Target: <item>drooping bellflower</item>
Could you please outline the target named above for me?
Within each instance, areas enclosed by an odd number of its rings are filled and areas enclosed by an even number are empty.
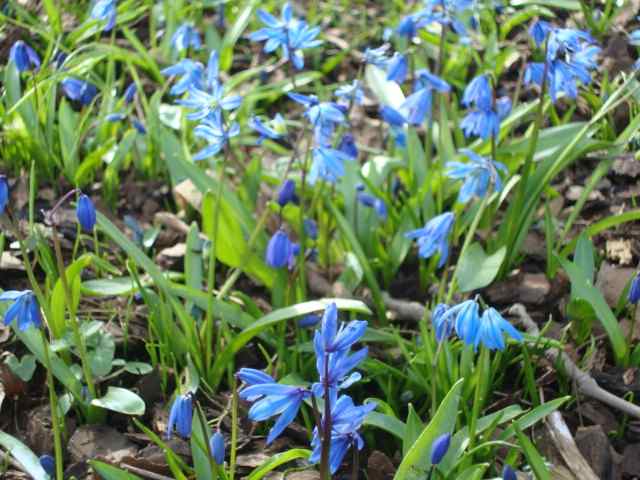
[[[628,301],[632,304],[637,304],[640,300],[640,273],[633,278],[628,294]],[[1,204],[1,193],[0,196],[0,215],[2,211]]]
[[[287,266],[291,251],[291,242],[288,236],[284,230],[279,229],[271,238],[267,246],[265,261],[271,268],[281,268]]]
[[[359,151],[354,138],[351,133],[345,133],[342,137],[338,146],[338,150],[343,153],[347,156],[354,160],[358,159]]]
[[[249,419],[258,422],[277,416],[279,417],[269,432],[267,439],[267,444],[271,444],[295,418],[304,400],[312,395],[306,388],[280,384],[265,373],[263,377],[248,369],[242,369],[238,378],[249,377],[252,382],[238,393],[240,398],[253,403],[249,411]]]
[[[271,122],[265,123],[258,117],[254,115],[248,120],[248,126],[257,132],[260,136],[257,142],[258,145],[262,144],[266,138],[273,140],[281,139],[284,135],[285,129],[285,121],[281,114],[278,113]]]
[[[473,79],[465,89],[463,96],[462,103],[468,107],[474,107],[463,119],[460,125],[466,137],[477,136],[485,140],[492,136],[498,138],[500,127],[500,122],[511,112],[511,100],[507,97],[502,97],[494,101],[494,95],[488,75],[479,75]]]
[[[192,23],[186,22],[178,27],[171,38],[171,44],[179,53],[191,47],[195,50],[199,50],[202,45],[200,35]]]
[[[209,144],[193,156],[194,161],[199,161],[217,155],[227,145],[231,138],[239,135],[240,131],[239,123],[234,122],[228,128],[224,125],[221,114],[217,112],[202,120],[201,123],[194,128],[194,135],[207,141]]]
[[[439,23],[443,28],[450,27],[458,35],[462,43],[468,43],[470,40],[468,30],[461,18],[467,14],[467,11],[473,7],[475,2],[472,0],[424,0],[425,9],[420,12],[420,20],[417,24],[417,28],[425,27],[433,23]]]
[[[218,429],[211,437],[209,443],[210,450],[215,461],[217,465],[221,465],[224,463],[225,453],[225,447],[224,438]]]
[[[359,433],[359,431],[367,415],[376,408],[377,404],[373,402],[360,406],[356,406],[351,398],[347,395],[343,395],[336,401],[331,410],[331,443],[329,455],[329,462],[331,474],[335,474],[350,448],[356,448],[361,451],[364,446],[364,441]],[[317,463],[321,460],[322,450],[322,444],[321,437],[316,426],[311,444],[313,450],[309,460],[312,463]],[[323,415],[322,424],[326,421]]]
[[[264,51],[268,53],[280,49],[284,59],[291,62],[298,71],[304,67],[304,59],[303,50],[319,46],[323,42],[316,38],[320,32],[320,27],[311,27],[303,20],[294,18],[292,6],[288,1],[283,7],[280,19],[262,9],[258,9],[258,17],[265,26],[259,30],[251,33],[248,38],[252,41],[265,41]]]
[[[295,92],[291,92],[287,94],[291,99],[306,107],[304,115],[308,120],[314,130],[316,142],[320,145],[325,146],[329,145],[331,136],[334,131],[336,126],[345,123],[345,117],[342,106],[333,102],[319,102],[318,98],[314,95],[303,95]]]
[[[411,239],[416,239],[419,247],[419,255],[423,258],[429,258],[439,251],[440,257],[438,267],[444,266],[448,256],[449,247],[448,246],[448,237],[454,222],[455,217],[452,212],[447,212],[430,219],[423,228],[417,229],[406,233],[405,236]]]
[[[522,334],[514,327],[496,310],[492,306],[484,311],[480,320],[479,326],[474,344],[476,348],[480,343],[491,350],[504,350],[505,346],[503,333],[505,333],[510,337],[519,342],[523,340]]]
[[[277,202],[282,208],[289,203],[297,203],[298,201],[295,188],[295,181],[291,179],[286,179],[282,184],[278,192],[277,198]]]
[[[507,169],[505,165],[499,162],[495,162],[487,157],[481,156],[469,149],[460,150],[470,159],[470,163],[454,162],[447,162],[445,166],[447,170],[446,173],[449,178],[456,180],[464,180],[458,196],[458,201],[462,203],[466,203],[474,196],[481,198],[485,196],[489,190],[489,186],[492,186],[494,191],[498,192],[502,190],[502,182],[500,176],[500,172],[507,173]]]
[[[505,464],[503,468],[502,477],[503,480],[518,480],[516,472],[513,469],[509,464]]]
[[[408,64],[406,56],[396,51],[393,56],[389,61],[387,67],[387,80],[393,81],[399,84],[403,84],[408,74]]]
[[[449,92],[451,88],[449,84],[439,77],[429,72],[425,69],[420,69],[416,74],[416,79],[413,93],[402,103],[399,110],[410,124],[419,125],[431,114],[432,100],[432,94],[433,90],[443,93]]]
[[[341,151],[327,147],[317,147],[313,149],[312,164],[307,179],[309,184],[313,185],[320,179],[332,183],[336,183],[338,179],[342,177],[345,171],[344,162],[353,159]]]
[[[34,294],[31,290],[26,290],[22,291],[6,291],[0,294],[0,302],[13,302],[6,311],[4,317],[4,325],[9,326],[15,320],[20,331],[24,331],[32,326],[38,328],[42,325],[42,319],[39,306],[36,298]]]
[[[116,4],[116,0],[97,0],[94,5],[89,16],[94,20],[106,23],[103,29],[104,32],[108,32],[112,30],[115,25],[117,12]]]
[[[88,232],[93,231],[97,220],[95,207],[90,198],[86,195],[81,193],[78,199],[76,210],[76,214],[79,225],[80,224],[84,231]]]
[[[448,317],[444,315],[448,310],[450,306],[440,303],[434,309],[432,313],[432,322],[434,327],[436,340],[440,342],[449,337],[453,330],[455,317],[450,316]]]
[[[446,454],[449,448],[451,441],[451,433],[446,433],[437,437],[434,441],[431,448],[431,465],[438,465],[442,460]]]
[[[376,48],[366,48],[363,55],[363,59],[364,63],[374,65],[379,68],[386,70],[390,59],[387,54],[389,47],[388,43]]]
[[[359,203],[365,206],[373,209],[381,220],[385,220],[387,217],[387,211],[385,202],[381,199],[370,194],[363,192],[359,192],[355,195]]]
[[[199,62],[188,59],[183,59],[175,64],[162,70],[161,73],[166,76],[173,77],[180,77],[176,83],[172,87],[169,92],[171,95],[178,96],[193,88],[193,89],[200,88],[204,70],[204,66]]]
[[[134,99],[137,92],[137,88],[136,83],[132,81],[126,88],[123,94],[123,98],[126,105],[132,103]]]
[[[335,90],[335,96],[341,100],[343,104],[350,105],[362,105],[364,98],[364,92],[361,85],[359,80],[355,79],[351,84],[344,85]]]
[[[531,27],[530,31],[536,45],[540,47],[544,44],[546,52],[546,57],[543,62],[533,62],[528,64],[523,78],[526,84],[546,85],[553,102],[557,102],[558,95],[563,94],[572,99],[577,97],[579,84],[588,85],[591,81],[591,72],[597,68],[597,58],[600,52],[600,48],[596,46],[593,38],[585,31],[567,28],[557,28],[547,23],[540,25],[539,21]]]
[[[9,188],[6,176],[0,174],[0,216],[3,215],[5,211],[8,204],[9,198]]]
[[[66,97],[73,101],[77,102],[83,106],[87,106],[91,103],[98,92],[96,86],[85,81],[73,78],[67,78],[61,81],[61,87]]]
[[[55,470],[55,459],[51,455],[45,454],[39,457],[39,462],[41,466],[45,471],[51,478],[55,478],[56,473]]]
[[[40,68],[41,62],[39,57],[35,50],[24,42],[18,39],[12,46],[9,53],[9,58],[19,72],[27,71],[32,69],[36,70]]]
[[[165,437],[170,439],[175,429],[179,436],[185,439],[190,437],[192,429],[193,405],[192,393],[188,393],[184,395],[177,395],[171,407]]]

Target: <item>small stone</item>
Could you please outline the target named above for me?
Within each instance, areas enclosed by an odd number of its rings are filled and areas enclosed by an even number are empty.
[[[614,308],[617,304],[619,299],[627,284],[636,273],[634,269],[630,268],[617,267],[607,262],[603,262],[597,276],[595,285],[603,294],[608,304]]]
[[[605,250],[608,259],[616,262],[621,265],[630,265],[633,259],[631,241],[627,239],[612,239],[606,241]]]
[[[68,449],[71,457],[74,462],[80,462],[84,460],[90,460],[99,457],[112,462],[118,462],[128,456],[135,456],[138,451],[137,447],[131,442],[123,434],[112,428],[104,425],[83,425],[77,429],[69,440]]]
[[[392,480],[396,470],[393,464],[386,454],[380,451],[374,450],[368,458],[367,468],[368,480]]]
[[[575,441],[580,451],[598,478],[604,479],[609,478],[610,472],[612,466],[611,447],[608,437],[600,425],[595,425],[586,427],[579,427],[575,435]]]
[[[622,466],[623,474],[632,477],[636,478],[640,477],[640,443],[630,444],[624,449],[623,456]]]

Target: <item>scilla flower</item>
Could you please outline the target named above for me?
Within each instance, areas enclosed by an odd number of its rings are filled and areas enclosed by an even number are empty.
[[[264,51],[268,53],[280,49],[284,59],[292,62],[296,69],[303,69],[304,63],[303,49],[318,47],[322,42],[316,39],[320,32],[320,27],[309,27],[305,21],[294,18],[291,4],[287,2],[283,7],[280,20],[262,9],[258,9],[258,17],[265,27],[249,35],[250,41],[265,41]]]
[[[518,480],[517,476],[515,472],[512,467],[508,464],[505,464],[503,468],[502,477],[503,480]]]
[[[628,294],[628,299],[631,304],[637,304],[640,299],[640,273],[633,278]],[[0,207],[0,214],[2,210]],[[0,206],[1,208],[1,202]],[[0,200],[1,201],[1,197]]]
[[[9,199],[9,188],[6,176],[0,174],[0,216],[5,212]]]
[[[175,96],[180,95],[192,88],[199,88],[201,84],[203,75],[204,67],[201,63],[188,59],[184,59],[175,64],[162,70],[161,73],[166,76],[175,77],[180,77],[178,81],[173,85],[169,92],[170,94]]]
[[[497,192],[502,191],[502,183],[499,172],[507,173],[507,169],[505,165],[499,162],[494,162],[489,158],[481,156],[468,149],[460,150],[470,159],[470,163],[452,162],[446,162],[447,175],[449,178],[457,180],[464,180],[458,196],[458,201],[462,203],[466,203],[474,196],[482,198],[487,194],[490,185]]]
[[[357,105],[362,105],[364,98],[364,92],[360,83],[357,79],[350,84],[344,85],[338,88],[335,92],[335,96],[341,100],[348,105],[354,104]]]
[[[281,208],[290,203],[297,203],[298,200],[295,189],[295,181],[291,179],[286,179],[282,184],[278,192],[277,201]]]
[[[449,448],[451,441],[451,433],[445,433],[436,438],[433,443],[431,449],[431,461],[432,465],[438,465],[442,460],[446,454]]]
[[[248,126],[257,132],[260,136],[257,142],[258,145],[262,144],[264,140],[268,138],[273,140],[277,140],[282,138],[286,129],[284,118],[278,112],[273,120],[267,123],[263,122],[260,118],[254,115],[248,120]]]
[[[485,108],[477,108],[469,112],[461,121],[460,126],[465,136],[470,137],[476,136],[486,140],[492,136],[497,138],[500,130],[500,122],[509,115],[511,108],[511,100],[507,97],[502,97],[495,102],[495,104]]]
[[[89,232],[93,230],[96,224],[96,212],[94,204],[88,196],[81,193],[78,199],[76,210],[77,219],[84,231]]]
[[[433,218],[426,223],[425,227],[408,232],[404,235],[408,238],[417,240],[419,251],[419,255],[423,258],[429,258],[439,251],[440,257],[438,267],[443,267],[448,256],[448,237],[454,222],[455,217],[452,212],[447,212]]]
[[[40,67],[41,61],[36,51],[24,42],[20,40],[14,43],[9,52],[9,58],[14,64],[19,72],[27,71],[32,69],[36,70]]]
[[[201,42],[200,35],[193,25],[193,24],[185,22],[181,25],[176,30],[171,39],[171,44],[177,51],[181,52],[191,47],[195,50],[201,49]]]
[[[240,128],[238,124],[234,122],[227,128],[223,123],[221,114],[217,113],[203,120],[199,125],[195,127],[194,132],[195,136],[205,139],[208,143],[206,147],[193,156],[194,161],[199,161],[217,155],[229,142],[231,138],[240,134]]]
[[[435,336],[437,341],[440,342],[449,337],[453,329],[455,317],[445,315],[449,308],[449,306],[441,303],[435,307],[432,313],[432,321],[435,331]]]
[[[24,331],[32,326],[38,328],[42,325],[42,319],[39,306],[35,296],[31,290],[23,291],[6,291],[0,294],[0,302],[13,302],[6,311],[4,317],[4,325],[9,326],[15,320],[20,331]]]
[[[310,397],[310,392],[304,388],[276,383],[274,379],[263,373],[266,379],[258,376],[250,369],[243,369],[238,376],[242,379],[248,376],[252,379],[257,379],[253,383],[241,390],[239,394],[240,398],[253,403],[249,411],[249,418],[253,421],[263,421],[275,416],[279,417],[269,432],[267,439],[267,444],[272,443],[295,418],[304,400]]]
[[[112,30],[116,22],[116,0],[97,0],[92,8],[90,16],[94,20],[106,22],[103,31],[108,32]]]
[[[309,174],[307,178],[309,184],[313,185],[320,179],[324,180],[330,183],[336,183],[338,179],[342,177],[345,171],[344,162],[353,159],[339,150],[326,147],[318,147],[313,149],[313,160]]]
[[[479,323],[478,329],[474,343],[475,348],[481,344],[492,350],[504,350],[505,346],[503,335],[505,333],[510,337],[519,342],[523,340],[522,334],[516,329],[496,310],[492,306],[484,311]]]
[[[387,68],[387,80],[393,81],[399,84],[404,83],[408,73],[408,65],[407,60],[405,55],[396,52],[393,57],[389,60]]]
[[[272,237],[267,246],[265,262],[273,268],[281,268],[287,266],[291,250],[291,242],[285,231],[280,228]]]
[[[72,78],[67,78],[61,81],[61,86],[64,93],[70,100],[78,102],[83,106],[89,105],[97,94],[97,90],[96,86],[85,81]]]
[[[221,465],[224,463],[225,453],[225,447],[224,438],[218,429],[211,437],[209,444],[210,450],[215,461],[217,465]]]
[[[192,393],[188,393],[184,395],[177,395],[171,407],[165,437],[170,439],[175,429],[180,437],[185,439],[190,437],[192,429],[193,406]]]
[[[50,455],[45,454],[39,457],[39,462],[41,466],[45,471],[51,478],[55,478],[55,459]]]
[[[360,451],[364,446],[364,441],[358,432],[367,416],[372,411],[376,408],[377,404],[373,402],[360,406],[356,406],[351,398],[346,395],[342,395],[332,407],[331,412],[331,441],[329,462],[331,474],[335,474],[342,462],[346,454],[350,448],[356,448]],[[316,426],[311,444],[314,449],[309,459],[310,463],[317,463],[321,460],[322,448],[322,441]],[[323,415],[322,424],[326,421]]]

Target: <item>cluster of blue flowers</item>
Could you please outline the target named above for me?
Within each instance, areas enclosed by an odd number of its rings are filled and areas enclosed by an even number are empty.
[[[596,61],[601,49],[595,45],[595,41],[590,34],[582,30],[556,27],[546,21],[537,21],[530,27],[530,34],[538,48],[543,48],[545,52],[544,62],[533,62],[528,64],[524,77],[525,83],[531,83],[540,86],[546,85],[551,98],[555,102],[561,93],[574,100],[578,96],[578,84],[589,85],[591,81],[591,73],[597,66]]]
[[[511,100],[507,97],[503,97],[495,99],[494,92],[488,75],[480,75],[473,79],[465,89],[462,100],[463,105],[467,107],[474,107],[462,120],[460,126],[464,133],[468,137],[477,136],[485,140],[491,137],[497,138],[499,134],[501,120],[507,117],[511,110]]]
[[[514,327],[493,307],[486,308],[480,316],[480,305],[476,299],[470,299],[451,307],[445,304],[438,304],[431,315],[435,331],[436,339],[440,342],[448,338],[455,329],[456,334],[468,345],[473,345],[476,349],[480,344],[491,350],[505,350],[504,333],[516,341],[522,341],[523,335]]]
[[[455,180],[463,180],[463,184],[459,192],[458,201],[462,203],[466,203],[475,196],[481,198],[485,196],[491,186],[496,193],[502,191],[502,181],[500,176],[500,172],[506,174],[508,171],[505,165],[489,158],[481,156],[469,149],[463,149],[460,151],[471,160],[470,163],[454,162],[447,162],[446,165],[448,177]]]
[[[359,432],[368,413],[376,408],[376,404],[372,402],[358,407],[349,396],[339,393],[361,379],[360,373],[352,371],[364,360],[368,352],[366,347],[351,353],[352,346],[361,339],[367,328],[367,322],[355,320],[348,323],[338,324],[338,312],[335,304],[331,304],[326,309],[323,315],[320,329],[315,332],[314,341],[314,348],[319,381],[307,387],[280,384],[269,375],[259,370],[244,368],[238,372],[238,378],[246,385],[240,392],[240,397],[252,404],[249,413],[249,418],[254,421],[263,421],[273,417],[278,417],[267,437],[267,444],[273,442],[296,417],[304,401],[315,397],[314,404],[323,401],[325,406],[320,423],[315,429],[311,443],[313,450],[310,459],[311,463],[317,463],[321,460],[324,435],[330,435],[330,471],[336,473],[349,448],[363,449],[363,440]]]

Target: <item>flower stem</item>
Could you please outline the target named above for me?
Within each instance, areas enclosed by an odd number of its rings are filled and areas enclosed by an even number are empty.
[[[41,330],[41,337],[43,345],[46,373],[47,371],[47,381],[49,396],[51,415],[51,419],[54,438],[54,448],[56,480],[63,480],[63,459],[62,440],[61,423],[58,414],[58,404],[52,372],[52,364],[50,356],[49,344],[43,330]]]
[[[329,352],[325,352],[324,357],[324,374],[323,378],[324,396],[324,421],[322,425],[322,442],[321,449],[320,472],[321,480],[330,480],[330,459],[331,437],[332,425],[331,412],[330,391],[328,378],[329,368]]]
[[[468,451],[471,451],[475,445],[476,437],[477,420],[479,416],[484,400],[483,390],[485,374],[489,373],[485,371],[487,363],[489,362],[489,350],[482,345],[478,361],[475,390],[471,417],[469,425],[469,440]]]

